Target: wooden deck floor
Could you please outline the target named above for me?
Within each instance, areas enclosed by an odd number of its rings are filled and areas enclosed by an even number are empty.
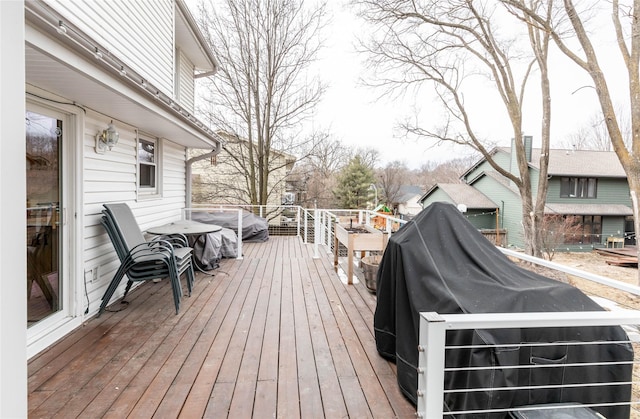
[[[117,301],[110,307],[114,312],[107,312],[29,361],[29,417],[93,418],[154,417],[216,418],[275,417],[283,418],[340,417],[365,418],[415,417],[415,408],[398,390],[394,366],[377,355],[373,333],[373,314],[375,299],[362,284],[345,286],[333,271],[331,258],[312,259],[313,246],[302,244],[297,237],[273,237],[266,243],[245,244],[243,260],[224,260],[214,278],[198,274],[193,295],[183,299],[180,315],[175,315],[168,281],[144,284],[127,297],[130,303],[123,311],[114,311],[123,306]]]

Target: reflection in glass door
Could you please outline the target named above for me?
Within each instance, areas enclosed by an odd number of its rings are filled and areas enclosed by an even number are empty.
[[[63,123],[62,119],[29,111],[26,114],[26,175],[27,197],[26,209],[27,267],[27,288],[28,326],[31,326],[63,309],[63,282],[61,277],[62,229],[60,214],[62,192],[61,188]]]

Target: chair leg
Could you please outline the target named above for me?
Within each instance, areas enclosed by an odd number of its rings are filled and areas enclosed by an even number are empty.
[[[170,279],[173,293],[175,309],[176,309],[176,316],[179,312],[180,302],[182,291],[180,283],[179,274],[176,272],[170,274]]]
[[[99,311],[96,317],[99,317],[105,309],[109,302],[115,291],[119,285],[124,275],[123,264],[118,270],[114,276],[105,293],[102,298],[102,300]]]
[[[130,290],[133,283],[133,281],[129,280],[128,280],[123,297],[122,296],[123,300],[127,295]]]
[[[192,265],[187,268],[187,284],[188,288],[189,296],[191,296],[194,284],[194,272],[193,265]]]

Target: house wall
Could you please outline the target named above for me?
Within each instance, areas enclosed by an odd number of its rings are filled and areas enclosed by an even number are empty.
[[[602,226],[602,231],[601,244],[606,245],[606,241],[607,237],[622,237],[625,232],[625,216],[610,216],[608,217],[603,217]]]
[[[151,98],[137,83],[130,83],[115,71],[107,70],[99,60],[84,56],[85,50],[61,43],[63,35],[38,29],[48,20],[39,20],[40,13],[49,13],[46,19],[61,17],[70,32],[74,26],[86,37],[109,50],[101,51],[103,58],[111,54],[130,64],[129,77],[135,71],[167,95],[174,96],[174,64],[175,0],[132,1],[41,0],[48,6],[2,1],[19,6],[22,14],[12,32],[23,48],[22,57],[11,63],[21,77],[2,72],[22,91],[21,96],[10,98],[13,102],[52,110],[63,115],[65,121],[63,190],[65,239],[63,244],[62,277],[70,297],[62,302],[65,309],[26,330],[26,318],[18,323],[27,339],[16,337],[28,359],[72,331],[97,312],[102,295],[119,265],[113,246],[100,223],[102,203],[124,202],[130,205],[142,230],[179,219],[186,202],[186,146],[211,146],[212,136],[203,134],[166,105]],[[161,192],[152,196],[138,193],[137,137],[158,140],[159,170],[157,180]],[[96,134],[104,129],[112,119],[121,139],[113,149],[99,155],[95,150]],[[193,105],[193,64],[185,60],[179,76],[192,79],[182,81],[182,103]],[[13,293],[12,298],[24,305],[18,312],[26,314],[26,288],[23,283],[21,294]],[[25,220],[25,197],[21,201],[17,186],[13,199],[20,203],[20,220]],[[52,58],[52,69],[40,63],[39,50]],[[20,126],[24,129],[25,109],[14,105],[20,113]],[[22,261],[22,273],[14,277],[26,277],[26,260]],[[30,67],[27,71],[16,64],[26,62]],[[123,294],[124,283],[112,298]],[[23,246],[18,249],[25,260],[26,256]],[[24,54],[25,41],[31,54]],[[24,8],[31,12],[25,21]],[[12,28],[3,21],[1,29]],[[22,150],[14,155],[24,155],[24,140]],[[24,237],[25,227],[21,226],[20,235]],[[136,132],[143,125],[147,132]],[[25,173],[24,168],[10,173]],[[24,133],[13,138],[25,139]],[[73,84],[77,75],[79,84]]]
[[[598,243],[571,244],[559,244],[555,250],[573,252],[584,252],[593,250],[594,248],[598,248],[606,246],[607,237],[621,237],[624,232],[624,224],[625,216],[609,216],[607,217],[603,217],[602,222],[602,234]]]
[[[425,208],[432,203],[437,202],[446,202],[455,205],[455,203],[442,189],[436,188],[423,202],[423,208]]]
[[[522,219],[522,208],[520,202],[519,195],[514,191],[490,177],[484,176],[474,183],[473,187],[487,196],[490,196],[493,202],[497,204],[499,208],[499,228],[507,230],[507,242],[503,245],[506,247],[515,247],[520,248],[524,247],[523,233],[521,221]]]
[[[111,52],[129,64],[131,68],[143,76],[151,83],[171,97],[174,93],[174,32],[166,28],[174,28],[175,12],[174,0],[140,1],[119,0],[101,1],[71,0],[45,0],[49,5],[63,15],[103,46],[107,46]]]
[[[552,177],[549,181],[549,186],[547,196],[547,203],[554,203],[589,204],[619,204],[631,206],[630,190],[626,179],[616,178],[598,178],[597,185],[597,197],[593,199],[565,198],[560,198],[560,193],[561,177]]]
[[[469,183],[470,182],[483,173],[487,171],[496,171],[487,161],[483,161],[480,165],[470,172],[464,177],[465,182]],[[502,167],[507,168],[509,167],[509,155],[499,149],[493,156],[495,162]]]
[[[464,214],[472,225],[479,229],[496,229],[496,219],[494,213],[488,213],[487,211],[479,209],[468,209]],[[424,202],[424,206],[425,208],[433,202],[446,202],[456,205],[447,194],[440,189],[435,189]]]
[[[560,177],[552,177],[549,182],[549,187],[547,197],[547,202],[552,203],[581,204],[619,204],[631,206],[631,202],[629,188],[626,179],[614,178],[599,178],[597,188],[597,199],[560,198]],[[583,251],[590,250],[599,245],[606,245],[606,238],[610,236],[620,237],[624,234],[625,220],[625,216],[604,216],[602,219],[602,235],[598,244],[563,244],[561,249],[569,251]]]
[[[195,96],[194,93],[195,89],[194,76],[194,65],[183,52],[181,49],[177,49],[176,54],[178,73],[176,91],[176,98],[180,105],[190,112],[194,114],[194,100]]]
[[[495,212],[489,210],[475,209],[470,209],[464,214],[469,221],[474,226],[479,229],[496,229],[496,217]],[[500,224],[500,220],[498,218],[498,225]]]
[[[105,127],[110,119],[91,112],[85,119],[83,142],[83,224],[82,241],[84,246],[82,259],[84,276],[91,280],[97,271],[97,281],[89,280],[86,285],[86,291],[90,315],[97,312],[102,296],[119,265],[119,261],[108,236],[100,223],[102,204],[106,203],[125,202],[131,207],[140,227],[143,231],[152,226],[167,223],[181,218],[181,209],[185,207],[186,191],[185,179],[186,173],[185,163],[186,155],[185,148],[167,140],[161,140],[162,144],[161,180],[162,188],[161,197],[146,199],[137,196],[137,168],[136,127],[117,124],[120,135],[119,143],[110,151],[104,154],[97,154],[94,149],[96,133]],[[124,282],[113,298],[123,293]]]
[[[398,204],[398,213],[401,215],[405,215],[414,216],[419,213],[422,209],[421,205],[418,201],[421,195],[416,195],[406,202]]]

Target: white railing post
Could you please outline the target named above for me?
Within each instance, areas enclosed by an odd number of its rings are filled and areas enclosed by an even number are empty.
[[[320,241],[319,234],[320,226],[319,213],[317,208],[315,208],[314,211],[314,253],[313,258],[318,260],[319,256],[319,239]]]
[[[298,238],[301,234],[301,224],[300,219],[303,212],[300,206],[296,206],[296,218],[297,222],[296,224],[297,230],[297,234]],[[305,230],[305,236],[303,240],[304,243],[308,243],[306,228]],[[306,215],[305,218],[306,220]]]
[[[242,219],[243,211],[240,207],[240,209],[238,209],[238,218],[237,245],[237,259],[243,259],[242,248],[243,239],[242,228]]]
[[[443,417],[444,385],[445,349],[446,322],[441,316],[434,312],[420,313],[419,353],[417,403],[417,418],[437,419]]]
[[[325,245],[325,237],[326,233],[324,221],[326,217],[327,216],[326,211],[321,211],[320,216],[320,241],[321,245]]]

